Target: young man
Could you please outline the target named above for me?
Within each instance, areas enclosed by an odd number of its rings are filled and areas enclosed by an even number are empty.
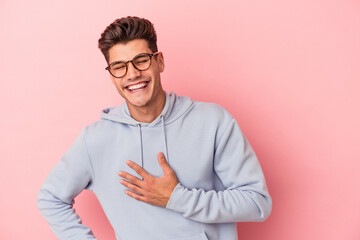
[[[99,46],[108,64],[107,69],[115,86],[125,101],[121,106],[104,109],[101,114],[101,120],[84,127],[73,144],[50,173],[40,190],[37,201],[38,207],[54,232],[61,239],[95,239],[90,229],[82,224],[80,219],[73,209],[74,198],[84,189],[92,190],[99,200],[114,230],[117,239],[128,240],[237,240],[236,222],[249,221],[264,221],[270,214],[272,204],[261,168],[256,156],[235,120],[224,108],[215,104],[194,101],[187,97],[178,96],[174,93],[169,94],[162,89],[160,73],[164,71],[164,55],[158,51],[156,43],[157,39],[153,26],[148,20],[135,17],[129,17],[116,20],[104,30],[99,41]]]

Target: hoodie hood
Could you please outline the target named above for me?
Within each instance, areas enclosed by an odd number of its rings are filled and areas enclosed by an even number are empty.
[[[105,119],[125,124],[132,125],[137,125],[143,127],[151,127],[160,126],[160,124],[165,124],[165,125],[169,124],[177,119],[186,112],[188,111],[193,104],[193,100],[188,97],[184,96],[178,96],[173,92],[170,93],[170,95],[165,91],[164,91],[166,98],[164,107],[161,113],[153,122],[149,123],[140,122],[131,117],[127,104],[125,102],[119,106],[107,108],[103,109],[101,113],[101,119]]]
[[[170,160],[168,154],[168,145],[167,143],[165,126],[176,120],[190,109],[193,104],[193,100],[188,97],[182,96],[178,96],[174,93],[166,94],[168,93],[164,91],[166,98],[164,107],[161,113],[153,122],[149,123],[140,122],[132,118],[127,105],[126,102],[119,106],[104,109],[101,113],[101,119],[109,120],[111,121],[129,125],[138,126],[138,133],[140,144],[139,148],[140,152],[141,166],[142,168],[144,164],[143,150],[143,146],[142,127],[153,127],[162,126],[163,139],[165,148],[165,157],[169,164]]]

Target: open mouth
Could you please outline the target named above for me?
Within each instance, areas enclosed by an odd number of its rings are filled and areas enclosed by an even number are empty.
[[[146,81],[132,85],[126,87],[126,89],[130,92],[138,92],[143,90],[148,86],[149,82],[150,81]]]

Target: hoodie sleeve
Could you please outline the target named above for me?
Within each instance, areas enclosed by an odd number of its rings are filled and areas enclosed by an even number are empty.
[[[185,217],[199,222],[208,223],[242,222],[249,221],[264,221],[270,214],[272,206],[272,201],[267,189],[264,176],[261,167],[253,150],[240,129],[235,119],[231,117],[231,122],[227,121],[227,128],[216,142],[216,147],[214,155],[214,169],[221,181],[225,189],[221,191],[198,189],[187,189],[179,183],[175,188],[166,207],[180,213]]]
[[[76,139],[68,151],[64,154],[60,160],[51,171],[42,186],[37,197],[37,206],[41,213],[48,223],[50,227],[59,239],[70,240],[82,240],[95,239],[90,229],[82,224],[80,217],[75,212],[73,206],[75,197],[84,189],[92,190],[92,183],[93,173],[91,164],[86,149],[84,135],[84,129]]]

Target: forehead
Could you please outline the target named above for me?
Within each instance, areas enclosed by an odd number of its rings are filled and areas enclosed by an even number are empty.
[[[148,48],[148,44],[146,40],[142,39],[136,39],[130,41],[125,44],[121,43],[116,44],[109,49],[109,63],[116,61],[126,61],[130,60],[138,54],[141,53],[152,53],[152,51]]]

